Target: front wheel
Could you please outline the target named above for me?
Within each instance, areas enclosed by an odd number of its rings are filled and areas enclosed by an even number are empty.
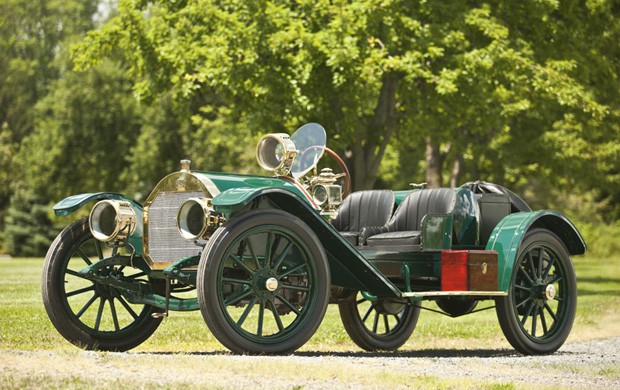
[[[60,334],[72,343],[82,348],[112,351],[124,351],[135,347],[143,342],[155,331],[161,322],[161,318],[152,318],[152,314],[160,309],[147,305],[137,305],[129,303],[118,290],[113,287],[90,281],[80,276],[80,270],[104,258],[104,251],[101,242],[93,238],[88,226],[88,222],[85,218],[75,222],[63,230],[52,244],[46,256],[42,276],[42,292],[44,306],[51,321]],[[99,272],[125,279],[129,282],[149,282],[144,272],[130,267],[108,266]]]
[[[534,229],[526,235],[521,245],[513,270],[508,296],[496,299],[496,310],[499,322],[506,338],[515,349],[524,354],[544,354],[553,353],[561,347],[570,333],[575,315],[577,299],[576,279],[571,258],[564,245],[554,233],[543,229]]]
[[[200,261],[197,280],[198,300],[202,315],[213,334],[225,346],[235,353],[257,353],[277,354],[293,352],[304,344],[314,333],[323,319],[329,299],[330,275],[325,252],[315,233],[299,218],[280,210],[256,210],[229,222],[220,228],[212,235]]]
[[[419,317],[420,307],[414,303],[406,300],[399,300],[388,298],[379,298],[371,301],[358,292],[356,299],[339,304],[339,312],[345,329],[351,338],[358,346],[367,351],[374,351],[383,350],[392,351],[398,349],[408,340],[416,326]]]

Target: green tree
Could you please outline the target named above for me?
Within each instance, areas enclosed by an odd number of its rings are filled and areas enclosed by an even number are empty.
[[[11,199],[11,204],[6,216],[6,227],[3,233],[7,252],[14,256],[40,256],[44,254],[55,236],[58,232],[51,221],[50,216],[51,210],[45,200],[38,197],[29,189],[18,189],[13,195]]]
[[[67,67],[66,43],[77,38],[93,27],[93,15],[97,9],[98,0],[44,0],[31,1],[23,0],[3,0],[0,4],[0,231],[3,230],[6,213],[11,198],[19,184],[15,184],[16,179],[23,177],[15,162],[20,143],[34,130],[35,104],[48,94],[50,86],[58,79]]]
[[[141,108],[131,94],[131,85],[125,76],[125,71],[112,62],[106,61],[84,73],[65,72],[64,78],[55,83],[50,94],[40,101],[37,107],[35,130],[23,140],[17,159],[21,174],[20,185],[33,189],[38,196],[50,200],[59,200],[74,192],[121,191],[125,186],[119,177],[129,163],[131,148],[135,143],[141,128]]]
[[[394,143],[420,151],[414,162],[425,156],[427,180],[432,187],[448,183],[442,175],[449,161],[453,162],[451,185],[463,177],[465,163],[475,163],[471,171],[492,172],[491,176],[503,179],[525,172],[513,168],[522,165],[537,170],[529,162],[533,156],[548,170],[561,165],[547,146],[559,128],[572,121],[581,126],[600,123],[607,111],[587,85],[578,81],[575,63],[566,53],[540,50],[538,45],[546,36],[544,30],[557,28],[556,14],[563,12],[560,3],[536,1],[486,2],[482,4],[394,1],[248,1],[244,2],[203,0],[184,2],[120,2],[117,16],[93,33],[77,49],[77,66],[81,69],[113,52],[123,54],[136,84],[135,91],[142,97],[172,90],[180,100],[200,94],[220,97],[218,104],[205,102],[205,110],[241,123],[257,132],[288,130],[306,121],[319,121],[327,126],[338,150],[344,152],[352,169],[355,189],[372,187],[389,143]],[[527,139],[545,144],[543,158],[536,147],[523,147]]]

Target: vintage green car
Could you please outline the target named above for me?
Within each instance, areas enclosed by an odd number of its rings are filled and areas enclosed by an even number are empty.
[[[257,162],[275,175],[270,177],[191,170],[189,161],[181,160],[181,169],[164,177],[142,205],[118,193],[92,193],[70,196],[53,206],[57,215],[67,215],[96,200],[88,217],[74,222],[59,234],[47,253],[42,279],[43,303],[54,326],[69,342],[86,349],[123,351],[138,346],[153,333],[170,311],[200,310],[212,334],[234,353],[287,354],[301,347],[317,331],[329,303],[338,304],[343,325],[354,342],[365,350],[395,350],[406,342],[416,326],[423,301],[435,301],[442,312],[454,317],[472,313],[480,300],[493,300],[502,330],[512,346],[523,354],[549,354],[561,347],[570,332],[575,315],[577,287],[571,256],[585,253],[586,245],[576,228],[564,215],[550,210],[532,211],[517,195],[498,185],[476,181],[457,188],[359,191],[348,194],[351,182],[343,161],[326,146],[326,132],[319,124],[309,123],[290,136],[282,133],[264,135],[257,145]],[[317,164],[325,153],[333,157],[343,172],[336,174],[329,167],[317,172]]]

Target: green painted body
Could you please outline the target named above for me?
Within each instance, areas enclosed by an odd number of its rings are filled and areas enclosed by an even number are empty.
[[[216,195],[212,200],[215,211],[223,213],[228,220],[251,209],[276,207],[299,217],[310,227],[321,241],[327,254],[332,277],[332,284],[356,290],[367,291],[375,296],[400,296],[402,289],[408,288],[409,281],[405,282],[402,274],[405,267],[411,276],[411,288],[418,291],[437,291],[441,276],[440,257],[441,250],[461,248],[474,249],[484,249],[478,245],[478,228],[479,212],[474,195],[469,189],[456,188],[457,200],[451,213],[443,215],[427,215],[423,221],[422,237],[423,249],[417,252],[388,251],[353,247],[320,214],[305,191],[290,181],[279,178],[200,171],[195,171],[190,173],[213,188],[217,188]],[[521,241],[530,228],[544,227],[559,236],[571,254],[585,253],[584,241],[572,223],[561,214],[552,210],[510,214],[496,226],[487,245],[486,250],[498,251],[499,291],[508,291],[514,263]],[[76,195],[64,199],[53,207],[56,215],[68,215],[94,200],[113,199],[130,201],[138,216],[138,226],[130,241],[139,257],[142,253],[142,206],[134,201],[116,193],[102,192]],[[153,278],[177,278],[191,284],[195,282],[195,272],[181,269],[189,262],[195,263],[196,259],[183,259],[161,272],[151,272]],[[169,303],[170,310],[194,310],[197,306],[193,303],[173,301]],[[162,300],[154,296],[143,296],[144,302],[162,307]],[[396,196],[395,207],[413,190],[395,191]],[[384,274],[377,267],[391,271]]]
[[[498,251],[499,291],[508,291],[515,261],[517,257],[521,242],[528,231],[534,228],[544,228],[556,234],[565,245],[571,255],[585,254],[586,244],[575,226],[563,215],[557,211],[544,210],[540,211],[515,213],[506,217],[495,227],[485,249]]]

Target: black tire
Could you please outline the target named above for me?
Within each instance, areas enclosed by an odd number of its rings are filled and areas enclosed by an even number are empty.
[[[472,300],[462,299],[450,297],[451,298],[440,298],[435,301],[438,307],[442,310],[448,314],[453,317],[457,317],[471,313],[475,309],[477,305],[478,301]]]
[[[318,238],[308,226],[298,218],[284,211],[271,209],[252,211],[228,222],[217,230],[210,239],[199,264],[197,279],[198,302],[204,319],[213,334],[222,344],[235,353],[264,354],[283,354],[293,352],[304,344],[313,335],[323,319],[329,299],[330,273],[325,252]]]
[[[520,246],[511,279],[508,297],[496,298],[496,310],[499,322],[506,338],[515,349],[523,354],[532,355],[553,353],[561,347],[570,333],[575,315],[577,299],[577,290],[576,279],[571,258],[564,244],[556,235],[546,229],[534,229],[526,234]]]
[[[49,249],[45,259],[42,276],[42,293],[44,306],[52,323],[61,335],[76,346],[88,350],[125,351],[137,346],[149,338],[161,323],[161,319],[152,318],[151,314],[159,310],[147,305],[134,305],[127,302],[118,291],[80,277],[78,271],[97,260],[104,258],[101,243],[93,238],[88,226],[88,219],[84,218],[73,223],[63,230],[56,238]],[[146,280],[144,273],[129,267],[123,270],[118,267],[110,267],[105,271],[114,272],[121,272],[137,280]]]
[[[356,298],[347,302],[339,303],[340,316],[345,329],[353,341],[361,348],[367,351],[394,351],[401,347],[410,337],[416,326],[420,312],[420,308],[417,304],[403,300],[380,298],[372,302],[359,294]]]

